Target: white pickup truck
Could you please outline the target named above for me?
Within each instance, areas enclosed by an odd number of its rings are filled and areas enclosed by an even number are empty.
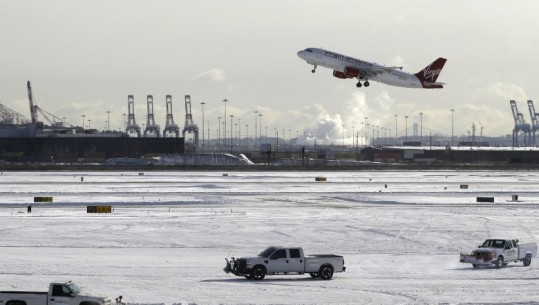
[[[70,280],[69,282],[59,283],[51,283],[48,292],[18,291],[0,291],[0,304],[3,305],[111,305],[111,300],[105,297],[91,296],[82,292],[78,286]]]
[[[267,275],[271,275],[282,274],[286,275],[291,274],[301,274],[309,273],[312,278],[319,278],[327,280],[331,279],[334,272],[343,272],[347,269],[344,266],[344,260],[342,256],[330,254],[322,254],[305,256],[302,248],[297,247],[293,248],[289,248],[270,246],[260,253],[258,256],[226,259],[226,266],[223,270],[227,273],[231,273],[237,276],[242,276],[248,279],[261,280]]]
[[[493,265],[497,268],[501,268],[507,265],[508,262],[523,262],[523,266],[529,266],[533,257],[536,257],[537,253],[537,243],[518,244],[518,240],[488,239],[470,254],[460,253],[460,263],[471,263],[475,269],[476,267]]]

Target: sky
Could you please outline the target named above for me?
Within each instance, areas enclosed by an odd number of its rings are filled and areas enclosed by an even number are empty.
[[[185,121],[184,96],[191,95],[193,121],[202,127],[202,102],[204,102],[204,128],[214,139],[217,135],[219,116],[224,117],[223,99],[227,99],[227,130],[231,120],[242,127],[240,134],[253,136],[256,110],[262,115],[263,134],[267,126],[269,135],[285,130],[285,138],[305,133],[331,144],[344,136],[350,144],[353,132],[363,131],[364,123],[385,128],[387,133],[402,135],[413,133],[412,124],[422,121],[423,133],[451,135],[452,119],[455,135],[466,135],[473,125],[487,137],[511,134],[514,124],[508,100],[514,99],[527,121],[531,121],[525,100],[539,100],[539,90],[536,74],[539,69],[539,1],[510,1],[316,1],[232,1],[204,0],[196,1],[150,0],[88,1],[51,0],[47,1],[0,0],[0,34],[2,45],[0,60],[0,103],[30,118],[25,81],[31,80],[36,105],[74,125],[82,125],[82,115],[91,120],[91,128],[104,129],[110,112],[110,129],[122,129],[128,94],[135,96],[135,113],[138,125],[146,123],[146,95],[153,95],[155,121],[164,128],[166,115],[165,95],[172,94],[174,121],[183,128]],[[320,67],[314,75],[311,67],[295,54],[306,47],[319,47],[360,59],[390,66],[404,66],[404,71],[416,73],[440,56],[449,59],[437,81],[448,83],[443,90],[432,90],[400,88],[372,82],[370,87],[356,88],[354,80],[333,78],[331,70]]]

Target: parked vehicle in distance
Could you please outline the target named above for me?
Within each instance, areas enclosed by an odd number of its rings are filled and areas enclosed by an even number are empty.
[[[326,280],[330,280],[333,276],[334,272],[343,272],[347,269],[344,266],[344,260],[342,256],[330,254],[321,254],[305,256],[302,248],[298,247],[289,248],[270,246],[263,251],[257,256],[225,259],[227,264],[223,270],[227,273],[231,273],[237,276],[242,276],[248,279],[261,280],[267,275],[275,275],[279,274],[286,275],[294,274],[301,275],[307,273],[313,278],[320,278]]]
[[[22,291],[0,291],[0,304],[5,305],[111,305],[111,300],[105,297],[92,296],[81,292],[81,290],[74,282],[68,281],[70,282],[58,283],[50,283],[48,292]]]
[[[537,254],[537,243],[518,244],[518,239],[514,240],[498,239],[487,239],[483,244],[469,254],[460,253],[460,263],[471,263],[474,268],[493,265],[497,268],[501,268],[505,266],[510,262],[523,262],[523,266],[529,266],[532,260]]]

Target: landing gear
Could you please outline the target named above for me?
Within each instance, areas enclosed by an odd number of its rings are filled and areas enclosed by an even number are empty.
[[[365,87],[368,87],[370,84],[367,79],[363,84]],[[361,81],[358,81],[359,82],[355,85],[359,88],[362,87]]]
[[[313,73],[317,72],[316,71],[317,65],[314,65],[313,69],[310,71]]]

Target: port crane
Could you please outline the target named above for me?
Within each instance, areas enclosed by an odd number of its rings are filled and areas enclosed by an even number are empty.
[[[186,132],[189,133],[193,133],[194,135],[194,143],[193,143],[195,148],[198,147],[199,131],[198,127],[194,122],[192,117],[191,108],[191,100],[190,95],[185,95],[185,104],[186,116],[185,125],[182,131],[182,135],[185,140],[185,136]]]
[[[525,121],[523,114],[519,112],[515,101],[510,99],[510,104],[515,124],[513,131],[513,147],[518,146],[518,133],[523,131],[524,135],[524,145],[527,146],[531,137],[531,128],[530,124]]]
[[[179,126],[176,124],[174,122],[172,110],[172,99],[171,95],[166,95],[166,108],[167,112],[166,117],[166,124],[163,130],[163,137],[167,137],[167,133],[171,133],[174,132],[175,136],[175,137],[179,137]]]
[[[126,132],[128,133],[132,132],[136,132],[138,137],[142,136],[141,135],[141,130],[140,126],[136,123],[134,109],[134,96],[132,95],[128,95],[128,119],[126,127]]]
[[[532,100],[528,100],[527,102],[530,115],[532,124],[531,125],[531,144],[534,145],[536,144],[536,131],[539,130],[539,113],[535,112],[534,104]]]
[[[147,122],[146,127],[144,131],[144,136],[146,136],[149,134],[153,134],[157,137],[160,137],[160,127],[157,123],[156,125],[154,116],[153,107],[153,96],[151,95],[147,95]]]
[[[56,127],[64,127],[63,124],[67,124],[71,127],[75,127],[73,125],[66,122],[66,121],[43,109],[34,103],[34,100],[30,81],[27,81],[27,86],[31,117],[31,123],[34,124],[40,123],[38,121],[38,112],[51,126]]]

